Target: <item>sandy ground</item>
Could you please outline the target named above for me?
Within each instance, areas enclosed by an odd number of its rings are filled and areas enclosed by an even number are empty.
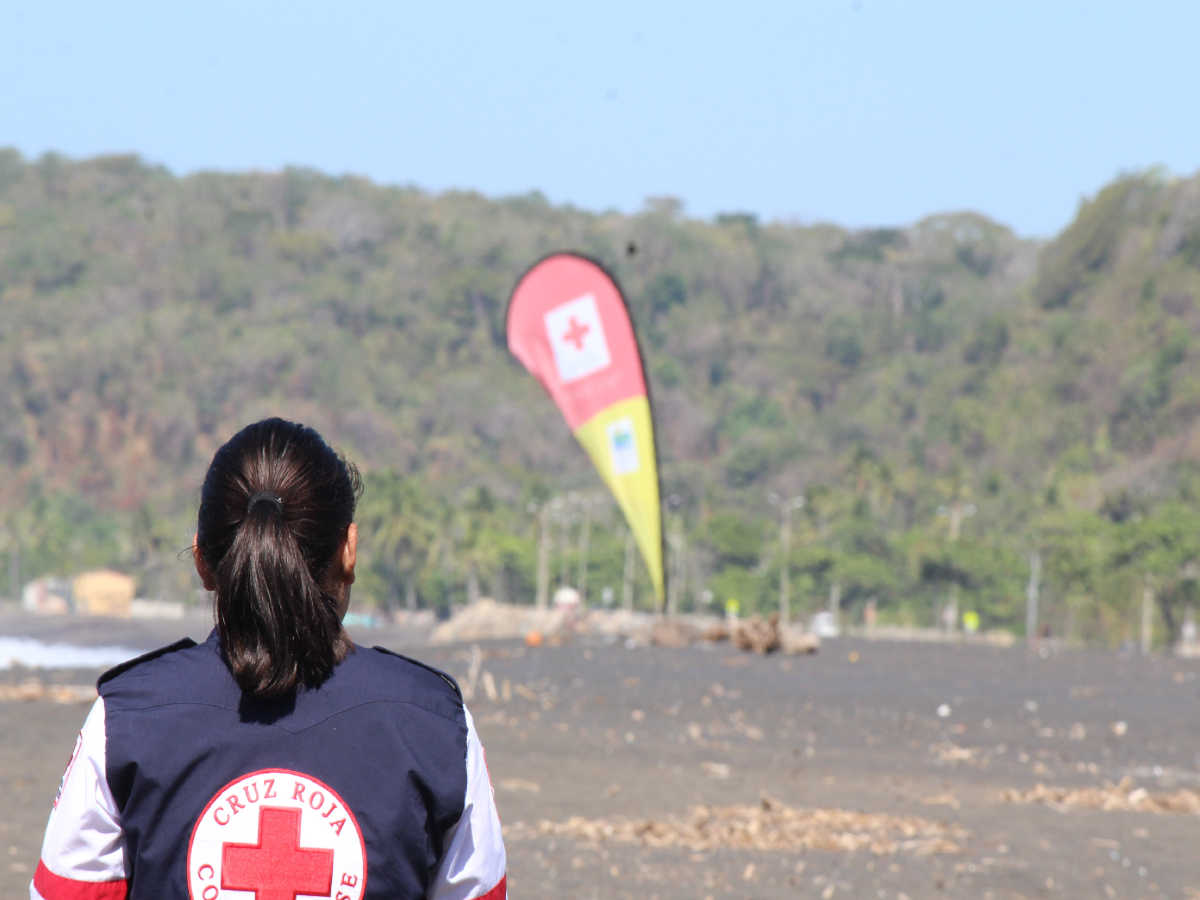
[[[1076,651],[1031,656],[1025,650],[834,639],[813,657],[752,656],[720,645],[679,649],[627,646],[623,641],[577,638],[570,646],[530,648],[515,642],[429,648],[411,631],[357,631],[359,642],[389,646],[446,669],[464,683],[487,753],[508,844],[511,895],[524,898],[883,897],[1200,897],[1200,871],[1194,849],[1200,836],[1200,662]],[[21,897],[36,861],[42,827],[87,703],[0,699],[0,795],[0,897]],[[208,629],[202,620],[168,623],[41,620],[0,613],[0,634],[150,647],[187,633],[201,639]],[[0,688],[37,675],[43,682],[83,684],[98,674],[89,670],[20,671],[0,669]]]

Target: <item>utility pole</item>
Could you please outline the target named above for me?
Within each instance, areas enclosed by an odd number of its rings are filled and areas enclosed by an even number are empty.
[[[570,540],[570,516],[565,503],[560,515],[560,521],[561,525],[559,547],[560,556],[559,565],[560,572],[559,579],[559,587],[566,587],[569,583],[569,558]]]
[[[1027,600],[1026,621],[1027,640],[1031,645],[1036,643],[1038,626],[1041,565],[1042,565],[1040,551],[1035,549],[1030,555],[1030,575],[1026,593]]]
[[[686,538],[679,529],[675,528],[671,532],[669,540],[670,556],[668,569],[667,592],[668,615],[673,616],[678,614],[680,604],[684,596],[687,581],[686,572],[687,555],[686,550]]]
[[[675,616],[679,611],[679,564],[683,554],[679,552],[683,539],[678,529],[673,528],[667,543],[671,548],[671,557],[667,565],[667,616]]]
[[[543,611],[548,605],[549,549],[550,504],[548,500],[541,508],[539,514],[539,532],[537,572],[536,608]]]
[[[589,550],[592,503],[590,498],[585,497],[583,501],[583,511],[584,517],[580,537],[580,548],[579,553],[580,557],[578,575],[578,588],[581,606],[586,606],[586,587]]]
[[[676,576],[678,580],[677,597],[677,601],[681,603],[685,602],[688,580],[687,573],[688,551],[686,534],[680,533],[679,540],[679,561]],[[695,605],[693,604],[693,612]]]
[[[786,625],[789,621],[790,615],[789,582],[791,529],[790,508],[783,513],[783,523],[781,527],[782,561],[780,577],[779,624]]]
[[[797,495],[785,500],[773,492],[768,495],[768,499],[771,504],[779,507],[781,516],[780,531],[781,556],[780,575],[779,620],[781,625],[789,623],[790,618],[790,551],[792,524],[790,519],[794,510],[803,509],[805,502],[805,495]]]
[[[635,542],[632,530],[628,530],[625,550],[622,595],[623,608],[628,612],[633,611],[634,599],[634,589],[633,585]]]
[[[1038,610],[1041,568],[1041,558],[1040,551],[1036,549],[1031,552],[1029,557],[1030,569],[1030,575],[1026,592],[1027,603],[1026,616],[1026,623],[1027,645],[1032,649],[1036,644],[1039,612]]]
[[[666,497],[666,506],[673,514],[668,517],[668,527],[667,546],[668,556],[665,567],[666,589],[666,614],[673,618],[678,612],[679,598],[682,580],[679,574],[683,564],[683,533],[682,514],[678,512],[683,501],[679,494],[671,494]]]
[[[1141,609],[1140,649],[1142,656],[1150,653],[1152,638],[1152,620],[1154,592],[1148,579],[1143,585]]]

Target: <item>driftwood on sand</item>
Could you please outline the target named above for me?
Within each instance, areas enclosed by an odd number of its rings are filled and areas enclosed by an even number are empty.
[[[814,654],[820,646],[817,636],[798,627],[780,626],[778,613],[774,613],[765,620],[758,616],[735,620],[713,622],[702,628],[685,621],[674,619],[663,619],[656,623],[651,632],[651,643],[661,646],[684,646],[702,641],[715,642],[728,641],[738,649],[764,654],[780,651],[791,654]]]

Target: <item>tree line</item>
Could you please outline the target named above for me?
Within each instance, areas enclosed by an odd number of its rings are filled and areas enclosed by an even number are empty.
[[[1200,382],[1192,373],[1200,275],[1198,182],[1150,172],[1123,177],[1081,204],[1076,220],[1052,241],[1033,243],[974,213],[935,216],[907,227],[850,231],[833,226],[766,223],[736,210],[707,222],[687,217],[679,202],[654,197],[634,216],[553,206],[537,193],[503,198],[379,185],[295,168],[275,173],[174,175],[134,157],[28,159],[0,150],[0,393],[1,542],[25,578],[107,564],[141,575],[145,593],[187,595],[186,558],[202,471],[218,445],[245,422],[274,413],[314,424],[362,467],[367,485],[359,510],[365,557],[357,601],[379,608],[447,607],[481,594],[533,602],[539,542],[549,546],[551,581],[586,586],[590,602],[621,602],[627,531],[548,399],[508,356],[503,331],[507,292],[531,260],[564,246],[594,255],[619,277],[641,337],[659,431],[666,535],[681,608],[718,607],[734,597],[745,611],[774,609],[785,583],[797,616],[834,604],[853,619],[871,602],[883,621],[932,624],[951,597],[989,626],[1021,630],[1032,557],[1041,559],[1042,620],[1053,632],[1112,644],[1132,637],[1143,591],[1154,593],[1159,639],[1172,640],[1195,593],[1197,441],[1193,438]],[[634,595],[647,605],[650,590],[639,564]]]

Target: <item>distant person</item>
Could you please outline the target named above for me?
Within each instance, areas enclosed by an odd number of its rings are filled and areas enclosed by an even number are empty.
[[[949,633],[953,632],[957,629],[958,621],[958,607],[957,600],[952,599],[945,604],[942,609],[942,624],[945,631]]]
[[[216,627],[202,645],[187,639],[119,666],[100,677],[98,698],[84,724],[50,816],[30,896],[36,900],[215,900],[235,896],[260,900],[402,898],[505,898],[506,855],[481,744],[457,687],[449,677],[405,657],[354,645],[341,627],[355,573],[357,532],[353,517],[360,484],[357,474],[312,428],[271,418],[244,428],[216,453],[203,484],[193,556],[204,587],[215,592]]]
[[[981,622],[979,613],[973,609],[969,609],[963,613],[962,619],[964,631],[970,635],[974,635],[978,633]]]

